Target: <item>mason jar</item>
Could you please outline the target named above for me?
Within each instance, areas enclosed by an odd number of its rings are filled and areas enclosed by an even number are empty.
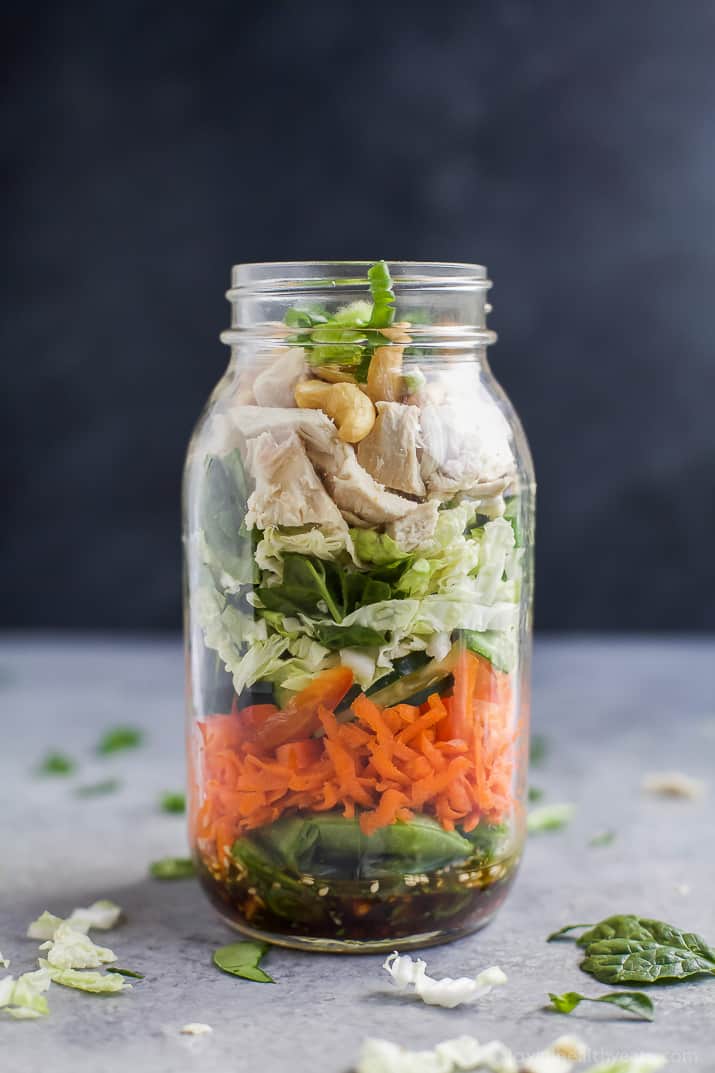
[[[429,945],[469,933],[489,921],[509,890],[523,849],[528,745],[534,477],[526,440],[513,408],[491,373],[486,350],[496,337],[486,326],[488,278],[479,265],[401,262],[240,264],[232,273],[228,368],[203,411],[189,446],[184,485],[185,611],[191,844],[202,885],[221,914],[247,936],[289,946],[325,950],[389,950]]]

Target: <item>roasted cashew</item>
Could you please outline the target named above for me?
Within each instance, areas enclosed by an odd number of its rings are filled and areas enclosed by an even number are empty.
[[[355,377],[350,373],[338,367],[329,365],[311,367],[310,371],[315,376],[324,381],[332,384],[344,382],[347,383],[356,383]]]
[[[297,383],[294,390],[294,396],[296,403],[299,408],[309,408],[324,409],[328,396],[332,386],[319,380],[309,380],[311,379]]]
[[[356,384],[346,383],[328,384],[315,379],[296,384],[295,393],[296,404],[301,408],[319,408],[334,420],[341,440],[348,443],[356,443],[366,437],[373,427],[376,417],[374,406],[370,400]]]
[[[402,393],[402,374],[403,346],[394,345],[375,348],[368,370],[366,389],[369,396],[374,402],[381,401],[393,402],[398,400]]]

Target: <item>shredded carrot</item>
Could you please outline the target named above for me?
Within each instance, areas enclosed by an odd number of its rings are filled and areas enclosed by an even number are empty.
[[[277,711],[269,716],[256,730],[256,739],[264,749],[269,750],[289,741],[299,740],[312,734],[319,726],[317,712],[320,705],[332,711],[349,690],[353,682],[353,672],[347,667],[340,666],[324,671],[292,699],[284,711]]]
[[[387,789],[381,796],[379,805],[374,811],[360,813],[360,827],[364,834],[369,835],[373,833],[378,829],[394,822],[399,812],[408,805],[408,799],[405,794],[395,789]]]
[[[244,833],[294,812],[322,812],[340,808],[346,817],[358,816],[366,836],[391,823],[408,820],[417,812],[433,816],[447,829],[473,830],[482,819],[498,823],[514,806],[511,790],[516,736],[512,715],[512,691],[508,676],[495,670],[488,661],[469,652],[461,652],[455,667],[453,691],[444,698],[434,693],[420,706],[401,704],[384,710],[362,693],[351,703],[354,721],[340,721],[333,713],[354,680],[349,668],[337,667],[322,673],[281,711],[270,705],[256,705],[246,710],[208,716],[199,726],[202,744],[202,766],[195,794],[195,815],[192,819],[202,851],[214,858],[217,867],[224,867],[233,841]]]
[[[319,742],[315,739],[305,739],[279,746],[276,750],[276,758],[279,763],[295,771],[308,768],[320,758],[322,751]]]

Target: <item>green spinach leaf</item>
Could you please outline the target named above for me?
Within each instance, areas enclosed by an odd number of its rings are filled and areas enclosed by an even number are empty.
[[[169,791],[161,795],[160,802],[160,807],[162,811],[169,813],[180,814],[185,812],[186,808],[186,801],[185,794],[181,792],[173,792]]]
[[[610,917],[585,933],[576,942],[585,949],[586,955],[580,967],[603,983],[643,983],[672,982],[699,975],[715,975],[715,951],[698,934],[686,932],[660,921],[628,915]]]
[[[392,591],[389,583],[358,571],[350,571],[335,563],[295,553],[286,553],[283,557],[283,581],[277,585],[258,587],[256,591],[263,605],[268,611],[294,615],[300,613],[314,615],[327,612],[336,624],[354,609],[392,598]],[[384,644],[384,637],[377,641],[374,632],[370,641],[358,642],[365,644]]]
[[[594,835],[589,841],[589,845],[592,847],[601,847],[609,845],[616,839],[616,833],[611,830],[605,830]]]
[[[340,622],[344,616],[340,572],[334,564],[294,553],[286,553],[283,558],[283,579],[280,585],[257,587],[256,593],[267,610],[293,614],[300,612],[313,615],[319,610],[318,603],[323,602],[334,621]]]
[[[123,968],[112,966],[108,966],[106,970],[109,973],[115,973],[127,977],[137,979],[144,979],[145,975],[139,972]]]
[[[129,726],[119,726],[105,732],[98,744],[96,750],[99,755],[108,755],[120,751],[141,746],[144,736],[140,729]]]
[[[189,858],[168,857],[152,862],[150,866],[150,874],[155,878],[162,880],[174,880],[195,877],[196,871],[193,861]]]
[[[86,798],[102,796],[116,792],[121,787],[121,781],[116,778],[108,778],[94,783],[82,785],[76,788],[74,792],[76,797]]]
[[[215,951],[213,955],[214,964],[226,973],[256,982],[267,983],[275,982],[268,974],[259,967],[259,963],[269,948],[267,943],[248,941],[238,941],[222,947]]]
[[[588,928],[575,942],[585,950],[585,957],[580,967],[601,982],[607,984],[647,984],[675,982],[699,975],[715,975],[715,950],[699,935],[684,931],[666,923],[633,915],[615,915],[594,926],[582,924],[569,925],[550,935],[547,941],[559,940],[573,930]]]
[[[654,1017],[654,1004],[648,996],[641,992],[622,991],[609,993],[596,997],[589,997],[576,992],[567,992],[560,995],[549,993],[552,1007],[560,1013],[569,1014],[582,1002],[595,1002],[611,1004],[618,1007],[642,1020],[652,1021]]]
[[[587,923],[589,924],[574,924],[565,926],[558,930],[550,934],[547,938],[547,942],[557,941],[563,939],[573,940],[577,937],[569,935],[569,933],[575,930],[579,930],[585,928],[592,928],[593,924]]]
[[[530,750],[530,764],[535,767],[542,766],[548,754],[549,747],[547,738],[543,735],[535,735],[531,737]]]
[[[356,625],[344,627],[338,625],[316,624],[314,630],[317,640],[328,649],[335,650],[348,647],[378,647],[385,644],[386,639],[385,635],[371,627]]]
[[[38,774],[45,775],[69,775],[75,770],[76,766],[75,761],[64,753],[57,751],[50,751],[45,757],[37,769]]]

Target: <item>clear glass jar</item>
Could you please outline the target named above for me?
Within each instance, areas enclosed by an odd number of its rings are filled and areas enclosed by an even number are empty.
[[[510,888],[524,843],[529,699],[534,481],[529,451],[518,419],[487,365],[486,348],[496,337],[485,326],[489,281],[480,265],[352,262],[242,265],[232,269],[232,327],[221,336],[231,348],[230,365],[201,416],[189,447],[184,488],[185,607],[191,841],[201,881],[220,913],[243,933],[279,944],[326,950],[382,950],[426,945],[469,933],[489,920]]]

